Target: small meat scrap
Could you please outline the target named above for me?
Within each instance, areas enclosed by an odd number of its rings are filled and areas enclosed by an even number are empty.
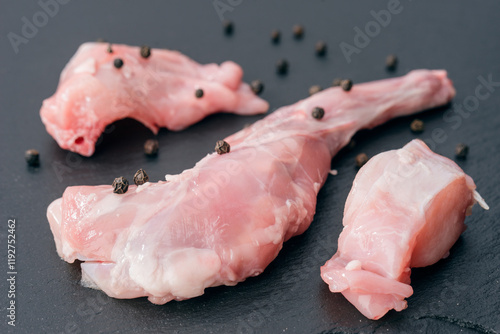
[[[450,249],[466,228],[464,221],[472,206],[477,202],[484,208],[489,208],[476,190],[473,180],[454,162],[433,152],[420,140],[414,140],[401,149],[381,153],[372,158],[357,174],[345,205],[343,224],[344,228],[339,237],[337,253],[321,268],[321,276],[333,292],[340,292],[367,318],[375,320],[380,318],[392,309],[400,311],[407,307],[406,299],[414,293],[410,283],[410,268],[432,265],[448,255]]]

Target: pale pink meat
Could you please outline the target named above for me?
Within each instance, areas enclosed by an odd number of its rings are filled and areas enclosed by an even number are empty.
[[[181,130],[199,121],[208,115],[222,111],[245,115],[264,113],[268,110],[268,103],[255,95],[247,84],[242,82],[243,71],[240,66],[228,60],[220,65],[215,64],[201,65],[178,52],[153,48],[148,59],[140,56],[140,47],[112,44],[112,53],[107,52],[108,43],[86,43],[81,46],[62,72],[56,93],[44,101],[40,112],[41,118],[47,129],[61,147],[86,156],[93,155],[96,142],[106,126],[119,119],[132,118],[141,122],[156,134],[161,126],[174,130]],[[119,69],[114,67],[113,63],[116,58],[123,59],[123,66]],[[194,93],[198,89],[202,89],[204,93],[202,98],[197,98]]]
[[[62,197],[51,204],[47,213],[59,255],[68,262],[82,259],[82,280],[85,285],[101,289],[109,295],[118,298],[132,298],[146,295],[152,303],[163,304],[173,299],[180,300],[202,295],[205,288],[221,285],[235,285],[248,277],[260,274],[277,255],[284,241],[305,231],[313,219],[318,192],[328,176],[331,158],[346,144],[357,130],[372,127],[394,117],[405,115],[447,103],[455,93],[445,71],[417,70],[403,77],[356,85],[348,93],[338,87],[328,89],[293,105],[281,108],[262,120],[225,139],[231,146],[230,153],[220,155],[213,153],[206,156],[193,167],[177,175],[166,175],[166,182],[150,183],[137,187],[130,186],[128,192],[121,195],[113,194],[110,185],[68,187]],[[317,106],[325,108],[325,117],[320,120],[313,118],[310,111]]]
[[[344,229],[339,238],[337,253],[321,269],[321,276],[333,292],[341,292],[362,314],[371,319],[379,319],[391,309],[401,311],[407,307],[406,298],[412,295],[413,291],[410,285],[410,268],[427,266],[435,263],[448,255],[449,250],[466,228],[464,220],[477,200],[484,208],[488,207],[476,191],[474,182],[452,161],[433,152],[420,140],[414,140],[401,149],[381,153],[374,157],[358,172],[346,202],[343,221]]]

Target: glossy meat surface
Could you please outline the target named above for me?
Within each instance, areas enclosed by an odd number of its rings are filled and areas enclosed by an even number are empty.
[[[475,190],[475,183],[454,162],[433,152],[421,140],[414,140],[401,149],[382,153],[370,159],[368,163],[360,169],[346,202],[343,221],[344,229],[339,238],[337,253],[321,269],[321,276],[333,292],[341,292],[362,314],[371,319],[378,319],[392,309],[400,311],[408,307],[405,299],[414,293],[410,285],[410,268],[428,266],[449,255],[449,250],[466,228],[464,223],[465,217],[478,199],[484,207],[484,202]]]
[[[132,185],[124,195],[113,194],[110,185],[68,187],[62,197],[51,204],[47,213],[59,255],[66,261],[82,260],[82,280],[84,284],[104,290],[108,295],[118,298],[131,298],[147,296],[152,303],[163,304],[173,299],[180,300],[202,295],[206,287],[222,285],[234,285],[248,277],[260,274],[277,255],[284,241],[305,231],[312,221],[315,211],[317,193],[327,178],[331,159],[350,139],[357,130],[372,127],[394,117],[405,115],[447,103],[454,95],[454,90],[444,71],[414,71],[403,77],[356,85],[347,93],[338,87],[325,90],[293,105],[281,108],[272,114],[226,139],[231,146],[230,153],[220,155],[212,153],[200,160],[194,167],[176,175],[166,175],[166,182],[150,183],[137,187]],[[320,120],[311,117],[311,109],[318,106],[325,108],[325,116]]]
[[[141,122],[156,134],[161,126],[174,130],[180,130],[199,121],[210,114],[223,111],[244,115],[264,113],[268,110],[268,103],[255,95],[247,84],[242,82],[243,71],[240,66],[228,60],[220,65],[212,64],[202,65],[175,51],[156,49],[152,49],[149,58],[140,57],[140,47],[113,44],[109,53],[107,43],[86,43],[81,46],[62,72],[56,93],[44,101],[40,113],[47,130],[62,148],[73,151],[85,156],[93,155],[96,142],[106,126],[119,119],[132,118]],[[113,62],[118,58],[123,61],[122,67],[116,68]],[[200,99],[194,95],[197,89],[203,89],[203,95]]]

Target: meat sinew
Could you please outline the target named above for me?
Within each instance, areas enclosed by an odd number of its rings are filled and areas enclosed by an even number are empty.
[[[339,237],[337,253],[321,269],[321,276],[333,292],[341,292],[362,314],[371,319],[379,319],[391,309],[401,311],[407,307],[406,298],[412,295],[413,291],[410,285],[410,267],[426,267],[449,255],[449,250],[465,229],[465,216],[470,214],[472,206],[478,201],[483,208],[488,209],[487,205],[475,190],[476,186],[471,178],[467,175],[452,161],[433,152],[421,140],[414,140],[401,149],[382,153],[374,157],[358,172],[346,202],[343,221],[344,229]]]
[[[213,153],[208,155],[191,168],[178,175],[166,175],[167,182],[147,183],[138,187],[130,186],[127,193],[121,195],[113,194],[110,185],[68,187],[62,197],[51,204],[47,213],[59,255],[68,262],[82,259],[82,280],[85,285],[99,288],[112,297],[125,298],[148,296],[150,301],[157,304],[163,304],[173,299],[180,300],[202,295],[205,288],[221,285],[234,285],[248,277],[260,274],[277,255],[284,241],[305,231],[313,220],[317,193],[327,178],[331,159],[350,139],[357,130],[375,126],[390,119],[447,103],[455,93],[445,71],[417,70],[403,77],[356,85],[347,93],[338,87],[327,89],[293,105],[281,108],[262,120],[225,139],[231,145],[230,152],[220,155]],[[326,111],[322,119],[312,118],[311,111],[316,107],[321,107]]]
[[[86,43],[81,46],[62,72],[58,88],[55,94],[44,101],[40,113],[47,130],[62,148],[73,151],[88,157],[94,153],[95,143],[106,126],[119,119],[132,118],[141,122],[156,134],[161,126],[174,130],[180,130],[199,121],[208,115],[222,111],[245,115],[264,113],[268,110],[268,103],[255,95],[247,84],[242,82],[243,70],[236,64],[228,60],[220,65],[212,64],[202,65],[175,51],[152,49],[150,57],[142,58],[139,47],[112,44],[110,51],[107,43]],[[198,97],[194,94],[198,88],[203,91],[203,97]],[[121,67],[114,65],[117,58],[123,62]]]

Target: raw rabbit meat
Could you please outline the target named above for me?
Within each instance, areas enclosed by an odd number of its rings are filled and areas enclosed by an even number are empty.
[[[131,298],[147,296],[151,302],[158,304],[195,297],[203,294],[205,288],[221,285],[234,285],[251,276],[259,275],[278,254],[284,241],[305,231],[313,219],[318,192],[328,176],[331,158],[346,144],[358,129],[373,127],[390,119],[445,104],[454,96],[455,91],[445,71],[416,70],[403,77],[356,85],[347,93],[339,87],[327,89],[293,105],[281,108],[262,120],[225,139],[231,146],[230,152],[222,155],[213,153],[206,156],[193,167],[177,175],[166,175],[166,182],[147,183],[138,187],[130,186],[128,192],[122,195],[114,194],[109,185],[68,187],[61,198],[54,201],[49,207],[47,213],[59,255],[68,262],[82,260],[82,280],[85,285],[101,289],[110,296],[118,298]],[[312,118],[311,111],[318,106],[324,108],[325,112],[323,119]]]
[[[344,229],[340,235],[337,252],[321,269],[321,276],[333,292],[341,292],[362,314],[371,319],[379,319],[391,309],[401,311],[407,307],[406,298],[412,295],[413,291],[410,285],[410,267],[426,267],[449,255],[449,250],[466,228],[464,222],[465,216],[470,214],[472,206],[477,202],[487,209],[487,205],[475,190],[476,186],[471,178],[454,162],[433,152],[421,140],[414,140],[401,149],[381,153],[374,157],[358,172],[346,202],[343,221]]]
[[[152,49],[150,56],[146,58],[141,56],[139,47],[113,44],[109,53],[107,43],[86,43],[81,46],[62,72],[58,88],[55,94],[44,101],[40,112],[41,118],[47,129],[61,147],[86,156],[91,156],[94,152],[96,142],[106,126],[117,120],[129,117],[138,120],[156,134],[161,126],[174,130],[181,130],[199,121],[208,115],[222,111],[245,115],[264,113],[268,110],[268,103],[255,95],[247,84],[242,82],[243,71],[240,66],[228,60],[220,65],[212,64],[202,65],[175,51]],[[124,63],[120,68],[114,67],[114,61],[119,58]],[[203,95],[200,99],[194,95],[197,89],[203,89]]]

